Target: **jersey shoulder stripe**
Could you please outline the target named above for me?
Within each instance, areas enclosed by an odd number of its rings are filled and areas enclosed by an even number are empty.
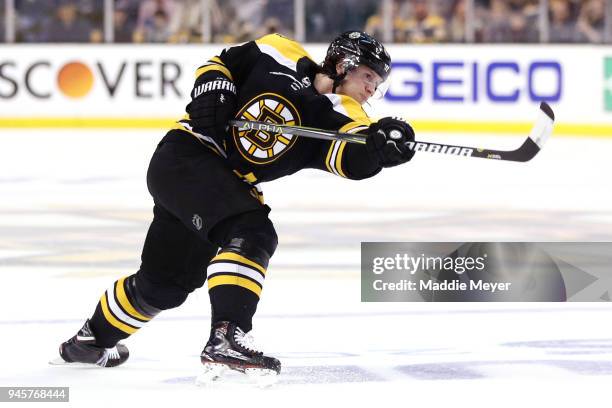
[[[255,42],[261,52],[270,56],[278,63],[289,68],[294,71],[296,71],[297,62],[302,58],[305,57],[312,60],[311,56],[308,53],[299,43],[277,34],[270,34],[257,39]]]

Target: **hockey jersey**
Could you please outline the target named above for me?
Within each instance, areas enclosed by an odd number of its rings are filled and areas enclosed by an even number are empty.
[[[199,77],[212,70],[231,80],[237,88],[238,108],[235,118],[350,132],[356,132],[366,129],[372,122],[360,104],[351,97],[338,94],[319,94],[313,85],[318,66],[299,43],[277,34],[272,34],[239,46],[231,47],[198,68],[192,98],[198,96]],[[251,184],[273,180],[296,172],[305,168],[317,168],[349,179],[361,179],[373,176],[380,171],[380,167],[369,158],[364,145],[348,144],[344,142],[313,139],[286,134],[276,134],[255,130],[240,130],[230,127],[222,140],[201,133],[197,122],[187,115],[177,123],[177,128],[195,137],[204,145],[227,159],[235,173]]]

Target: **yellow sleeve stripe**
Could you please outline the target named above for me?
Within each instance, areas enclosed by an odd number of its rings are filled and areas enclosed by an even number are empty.
[[[328,168],[330,168],[330,163],[334,169],[334,173],[346,178],[348,177],[343,170],[342,165],[343,154],[347,144],[347,142],[333,141],[327,160],[328,162]],[[342,127],[339,131],[342,132],[348,132],[353,133],[362,130],[366,129],[370,125],[363,122],[350,122]]]
[[[286,58],[296,63],[301,57],[306,57],[312,60],[312,58],[304,48],[299,43],[277,34],[271,34],[262,37],[255,41],[257,45],[268,45],[272,47]]]
[[[108,305],[106,298],[106,295],[102,295],[100,300],[101,308],[105,318],[111,325],[124,332],[128,334],[133,334],[138,330],[130,326],[121,322],[114,317],[110,311]]]
[[[131,315],[136,318],[142,320],[147,321],[151,320],[151,317],[147,317],[140,313],[133,307],[128,298],[125,292],[124,283],[125,277],[118,280],[115,285],[115,291],[119,302],[122,308]]]
[[[236,276],[224,275],[219,275],[208,279],[208,284],[209,290],[217,286],[222,285],[234,285],[242,287],[251,291],[255,293],[259,297],[262,289],[256,284],[252,281],[248,279]]]
[[[231,252],[221,252],[211,260],[211,262],[216,261],[229,260],[239,262],[251,267],[259,271],[264,275],[266,274],[266,269],[262,266],[253,261],[250,260],[238,254]]]
[[[334,173],[334,172],[330,166],[330,160],[332,153],[334,149],[335,142],[332,141],[330,144],[330,147],[327,154],[325,162],[327,168],[330,173]]]
[[[347,177],[343,171],[342,170],[342,157],[344,149],[347,143],[348,142],[341,142],[340,145],[336,158],[335,165],[337,171],[341,176],[346,178]]]
[[[367,129],[373,122],[367,121],[369,122],[361,121],[354,121],[345,125],[339,129],[339,132],[344,133],[356,133],[363,130]]]
[[[233,81],[233,77],[230,71],[225,66],[221,65],[215,63],[215,64],[206,65],[199,68],[197,70],[195,74],[196,79],[198,78],[205,73],[211,71],[215,70],[218,71],[222,73],[232,81]]]
[[[342,155],[347,142],[340,141],[333,141],[328,152],[326,159],[326,166],[329,172],[347,178],[346,174],[342,171]]]

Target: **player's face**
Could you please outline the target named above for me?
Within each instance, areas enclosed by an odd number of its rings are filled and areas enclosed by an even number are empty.
[[[369,98],[373,96],[376,90],[383,82],[382,78],[374,71],[365,65],[359,65],[359,66],[349,71],[343,82],[338,86],[336,91],[337,93],[346,95],[351,97],[363,105]]]

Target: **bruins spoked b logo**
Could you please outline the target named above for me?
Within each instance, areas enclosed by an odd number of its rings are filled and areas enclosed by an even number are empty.
[[[264,164],[272,162],[289,150],[296,140],[296,136],[288,134],[273,133],[269,131],[251,129],[247,130],[240,130],[233,128],[233,137],[238,150],[245,159],[256,164]],[[300,116],[294,105],[282,96],[271,93],[266,93],[257,96],[247,103],[237,115],[240,120],[247,120],[290,125],[301,125]]]

